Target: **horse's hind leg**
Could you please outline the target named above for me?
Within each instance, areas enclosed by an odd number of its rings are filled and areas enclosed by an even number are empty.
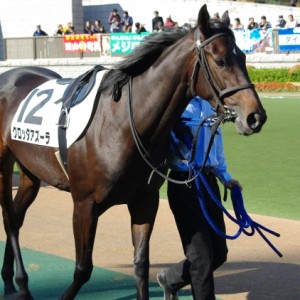
[[[7,239],[3,269],[2,270],[2,276],[4,283],[5,295],[17,293],[13,283],[13,262],[15,257],[16,263],[16,281],[19,287],[19,299],[33,299],[28,288],[28,276],[24,267],[19,244],[19,228],[20,224],[14,208],[14,205],[12,199],[12,176],[14,160],[13,158],[7,155],[4,157],[0,157],[0,201],[3,211],[3,218]]]
[[[149,244],[152,231],[158,207],[159,199],[159,191],[153,191],[152,194],[145,195],[145,199],[140,199],[136,201],[132,204],[128,205],[128,208],[131,216],[131,220],[132,240],[134,248],[134,270],[137,287],[137,299],[142,300],[149,299],[149,290],[148,286],[149,280]]]
[[[35,199],[40,187],[40,180],[30,174],[26,175],[25,174],[20,167],[19,172],[20,181],[17,193],[14,199],[14,205],[17,221],[18,230],[20,229],[23,223],[27,209],[32,203]],[[14,271],[13,272],[14,264],[14,257],[13,250],[8,238],[6,245],[3,265],[2,270],[2,277],[4,281],[5,285],[5,293],[10,294],[16,291],[13,283],[13,279]],[[20,278],[17,272],[16,277],[16,282],[21,286],[20,294],[28,294],[28,291],[26,291],[27,283],[25,286],[25,292],[22,292],[22,286],[24,285],[22,282],[22,273]]]

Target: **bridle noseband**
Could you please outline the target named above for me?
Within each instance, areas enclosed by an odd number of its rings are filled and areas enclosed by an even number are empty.
[[[242,85],[230,87],[222,90],[213,75],[206,56],[204,49],[206,45],[207,45],[216,39],[223,36],[229,36],[229,33],[218,33],[214,35],[202,42],[201,43],[200,36],[200,30],[196,28],[195,34],[194,34],[196,46],[198,53],[198,57],[195,62],[191,79],[192,83],[191,85],[192,93],[193,97],[197,95],[195,90],[195,86],[197,81],[198,74],[201,67],[212,91],[214,97],[217,102],[216,112],[220,106],[223,112],[227,116],[224,118],[234,118],[229,116],[233,112],[224,104],[224,98],[229,95],[233,94],[238,91],[254,87],[253,83],[247,83]]]

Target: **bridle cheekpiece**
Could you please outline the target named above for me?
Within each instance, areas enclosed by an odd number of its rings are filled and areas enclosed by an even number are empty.
[[[216,112],[221,108],[223,114],[225,114],[225,120],[230,120],[235,119],[236,115],[231,109],[226,106],[224,102],[224,98],[237,92],[246,89],[255,87],[252,83],[247,83],[242,85],[230,87],[222,90],[220,86],[213,75],[206,56],[204,49],[206,45],[207,45],[216,39],[225,36],[229,36],[229,34],[224,32],[215,34],[209,38],[201,42],[200,35],[200,30],[198,27],[195,31],[194,37],[197,51],[198,51],[198,56],[195,62],[191,78],[192,84],[192,93],[193,97],[197,95],[195,90],[195,86],[200,68],[203,70],[205,78],[206,78],[212,91],[213,96],[217,103]]]

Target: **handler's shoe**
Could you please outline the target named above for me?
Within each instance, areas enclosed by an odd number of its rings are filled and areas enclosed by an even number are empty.
[[[163,289],[164,291],[164,300],[178,300],[177,292],[172,292],[168,286],[167,285],[165,275],[165,271],[160,271],[157,275],[157,280],[159,284]]]

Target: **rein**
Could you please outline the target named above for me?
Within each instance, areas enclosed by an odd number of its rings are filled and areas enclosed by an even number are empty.
[[[132,80],[131,77],[128,83],[128,109],[130,125],[131,130],[135,143],[136,146],[141,156],[146,163],[152,170],[148,182],[149,183],[152,177],[154,172],[156,173],[164,179],[173,183],[178,184],[185,184],[187,185],[195,179],[196,178],[189,178],[188,180],[182,181],[173,179],[169,177],[159,170],[161,168],[166,166],[165,162],[156,167],[155,167],[153,163],[150,155],[143,145],[143,144],[136,129],[134,122],[132,106]]]
[[[148,183],[150,182],[154,172],[163,178],[163,179],[176,184],[184,184],[188,185],[198,177],[203,170],[205,166],[207,160],[212,146],[215,135],[219,126],[223,122],[231,121],[232,115],[221,114],[220,116],[212,115],[205,118],[200,122],[197,128],[196,133],[192,141],[191,156],[187,164],[188,166],[194,159],[196,148],[196,144],[200,131],[200,129],[206,121],[210,118],[214,118],[214,123],[212,127],[213,128],[212,132],[203,162],[200,168],[197,173],[193,175],[192,168],[190,168],[189,175],[188,179],[183,181],[174,179],[166,175],[158,169],[166,166],[165,162],[156,167],[155,167],[150,155],[143,145],[136,128],[134,122],[132,106],[132,82],[131,77],[128,83],[128,111],[131,131],[137,148],[140,154],[143,159],[148,165],[152,170],[152,171],[149,177]]]
[[[217,100],[219,106],[223,107],[223,112],[216,118],[216,122],[209,143],[204,160],[200,169],[193,177],[191,169],[189,179],[182,181],[173,179],[163,173],[159,169],[166,166],[165,162],[156,167],[154,165],[151,161],[152,160],[150,155],[143,145],[135,126],[134,122],[132,106],[132,78],[130,77],[128,84],[128,109],[131,131],[138,150],[141,156],[146,163],[152,170],[148,182],[149,183],[154,173],[155,172],[165,180],[177,184],[188,184],[196,179],[202,171],[205,166],[217,129],[221,122],[231,121],[236,117],[235,113],[223,103],[223,98],[227,95],[243,89],[252,88],[253,84],[249,83],[241,86],[228,88],[222,91],[221,90],[210,69],[204,50],[205,46],[217,38],[229,35],[226,33],[220,33],[214,35],[202,43],[200,41],[200,32],[198,28],[194,35],[197,36],[196,43],[199,56],[195,63],[191,79],[192,83],[192,93],[195,97],[195,92],[194,88],[197,76],[201,65],[204,71],[206,79],[207,79],[212,90],[214,96]],[[191,158],[188,163],[190,163],[194,157],[196,141],[198,137],[201,127],[207,119],[206,117],[199,125],[197,129],[197,133],[193,140],[193,146],[191,156]]]

